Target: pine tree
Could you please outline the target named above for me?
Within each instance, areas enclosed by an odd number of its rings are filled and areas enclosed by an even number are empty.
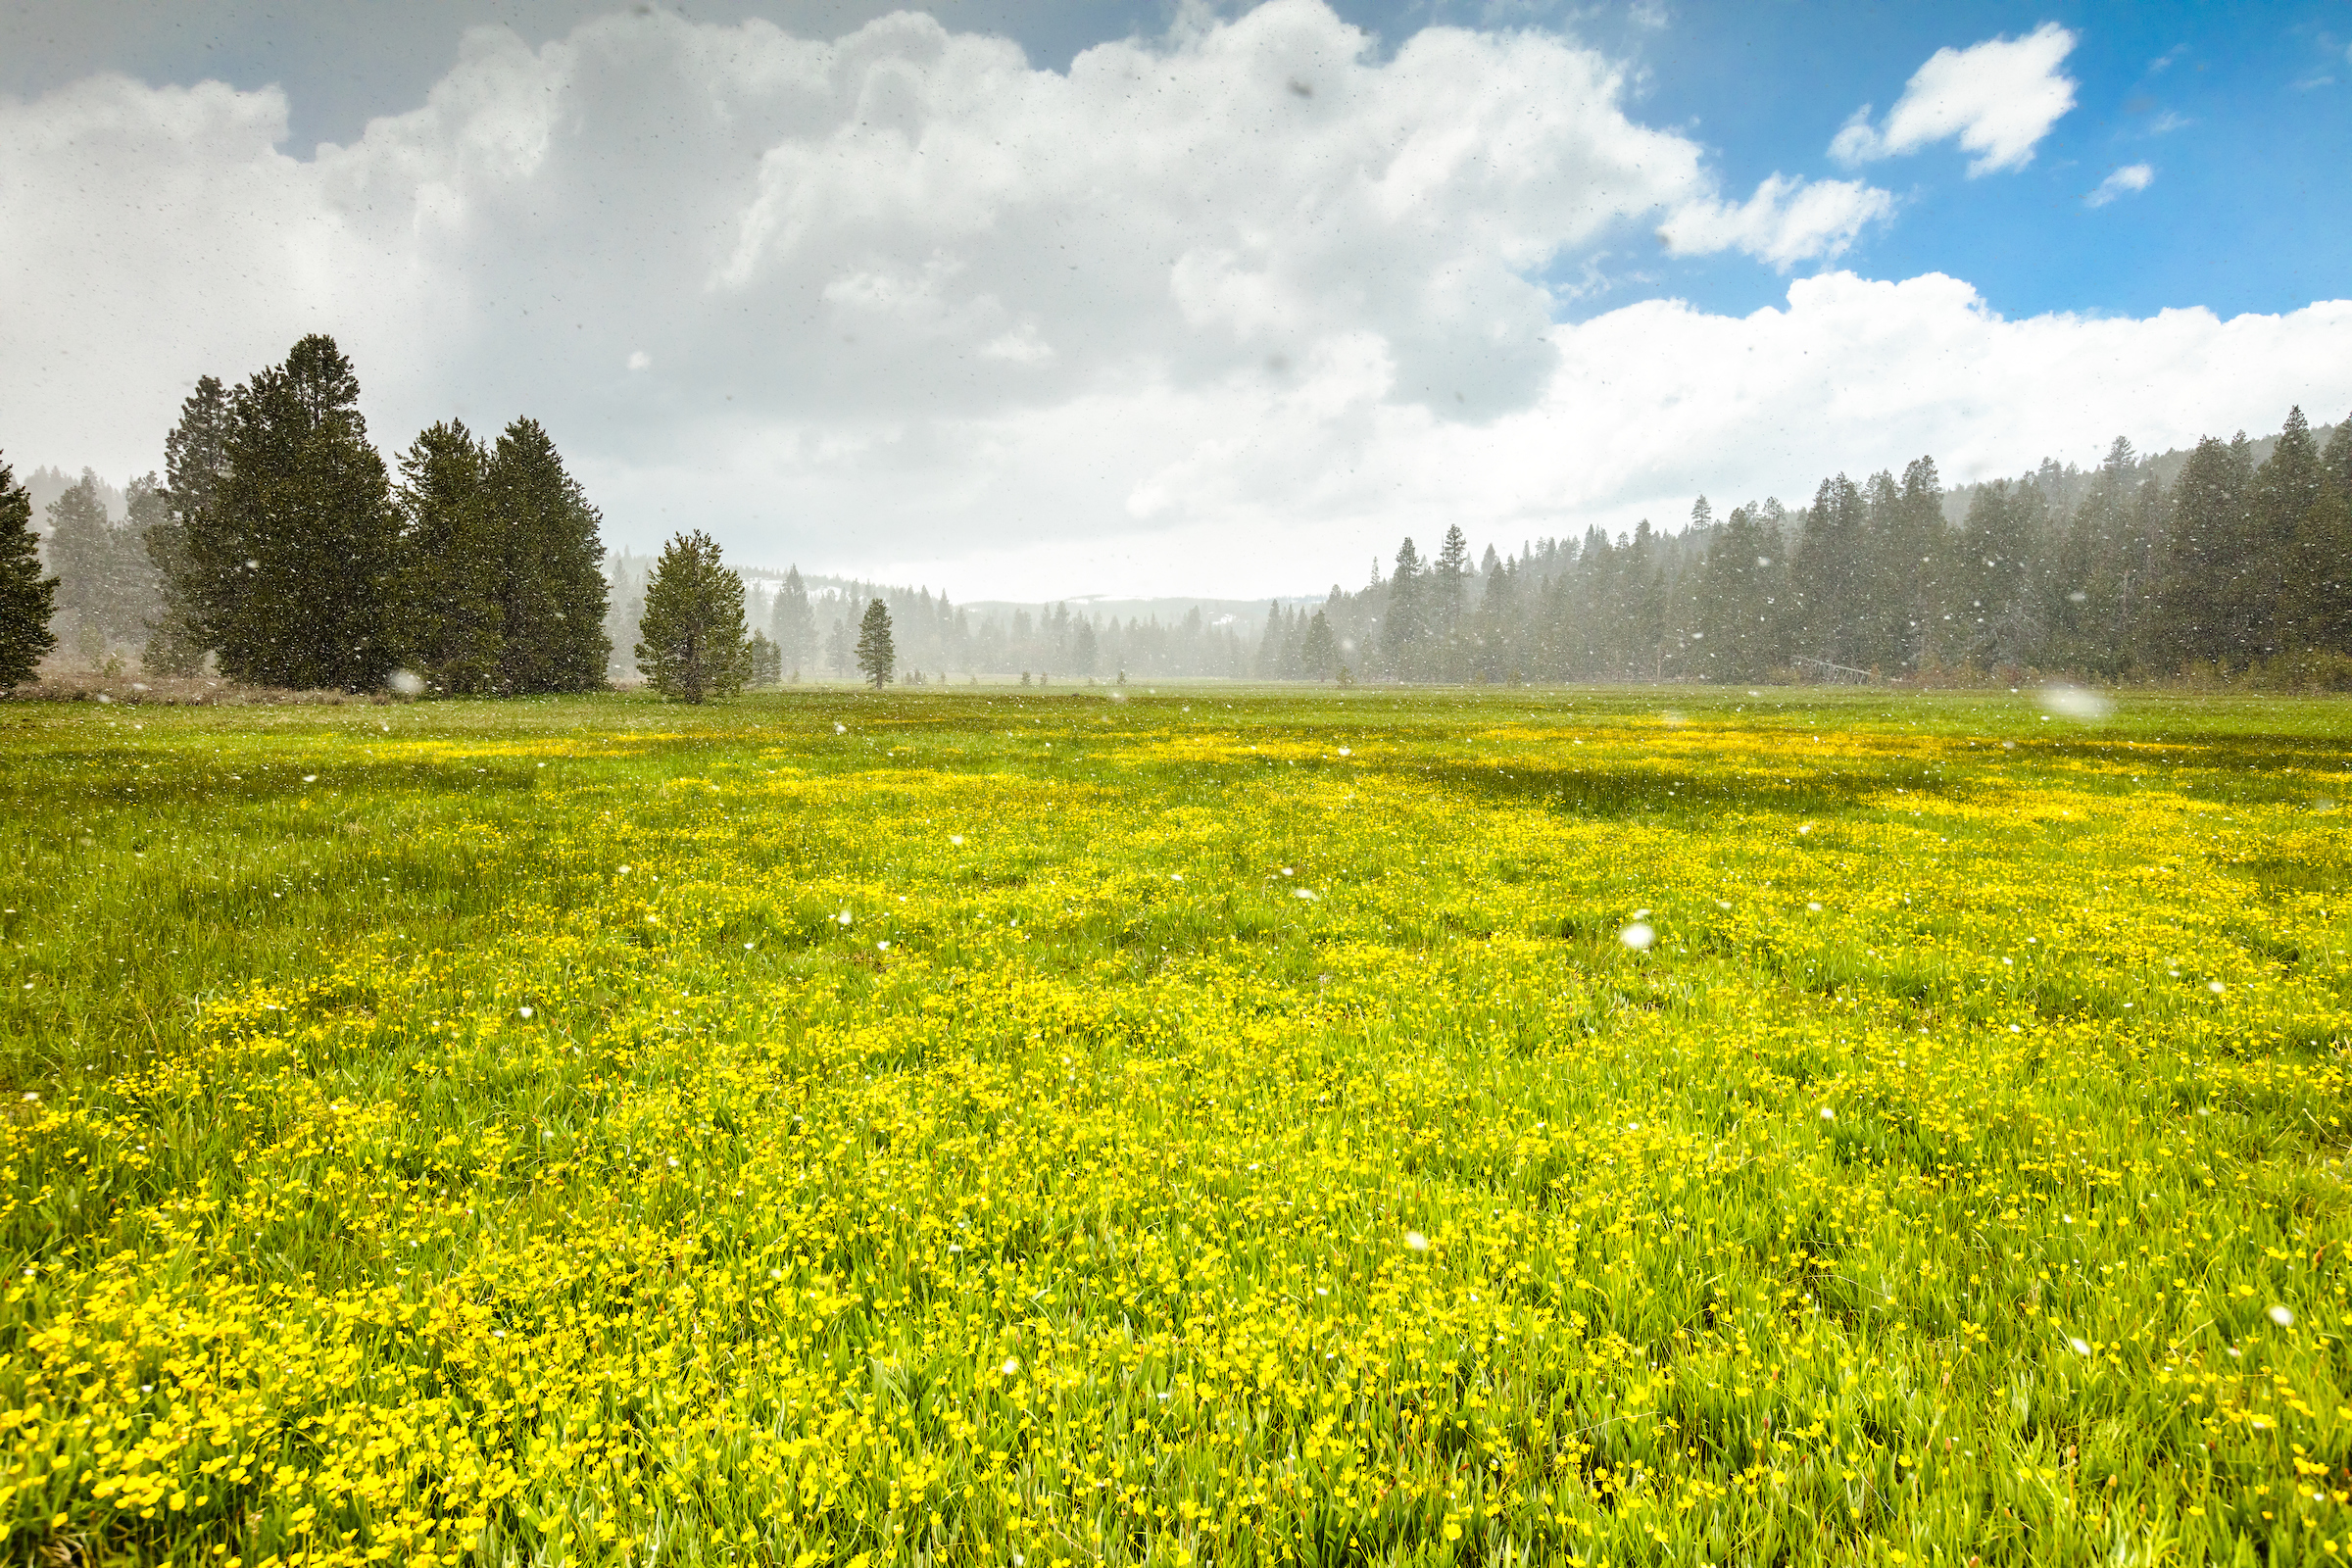
[[[1861,490],[1843,473],[1822,481],[1812,506],[1804,512],[1790,574],[1792,592],[1797,600],[1804,652],[1817,659],[1848,666],[1868,655],[1861,642],[1868,566],[1864,502]]]
[[[2233,443],[2208,437],[2200,440],[2176,479],[2169,505],[2171,533],[2165,557],[2157,610],[2164,652],[2160,668],[2168,674],[2189,663],[2217,663],[2235,668],[2240,662],[2242,602],[2235,589],[2251,530],[2249,520],[2252,469],[2249,447],[2241,434]]]
[[[723,564],[718,545],[706,532],[675,535],[663,548],[646,587],[640,641],[633,652],[638,666],[659,692],[694,704],[738,691],[751,671],[743,612],[743,585],[738,574]]]
[[[1254,674],[1259,680],[1277,679],[1281,672],[1281,660],[1283,636],[1283,616],[1279,600],[1270,602],[1266,620],[1259,637],[1254,663]]]
[[[1092,676],[1096,671],[1099,655],[1098,636],[1090,620],[1081,617],[1072,635],[1070,668],[1073,675],[1084,677]]]
[[[880,691],[888,685],[895,674],[896,657],[891,616],[883,600],[877,597],[872,599],[859,623],[855,650],[856,662],[864,679]]]
[[[405,658],[432,689],[455,695],[485,695],[498,689],[504,641],[504,613],[496,593],[503,564],[483,486],[490,456],[460,420],[439,421],[419,434],[400,460],[400,503],[405,521]]]
[[[748,645],[748,681],[753,686],[772,686],[780,684],[783,678],[781,649],[762,633],[753,632]]]
[[[602,572],[601,517],[568,473],[550,437],[534,419],[517,418],[502,434],[483,472],[480,495],[497,555],[492,593],[501,612],[497,689],[514,695],[592,690],[603,687],[612,650],[604,631],[609,588]],[[742,643],[740,578],[735,580],[736,643]]]
[[[2240,616],[2249,662],[2277,656],[2290,642],[2293,609],[2287,601],[2301,599],[2305,586],[2292,569],[2299,542],[2311,537],[2307,522],[2325,488],[2323,455],[2299,407],[2292,407],[2272,453],[2255,473],[2251,501],[2251,536],[2247,541],[2247,561],[2238,580],[2238,595],[2245,608]]]
[[[124,516],[112,535],[114,600],[110,634],[122,641],[148,643],[164,618],[160,577],[146,543],[157,528],[168,526],[171,517],[168,497],[158,476],[152,472],[131,479],[125,487]]]
[[[44,551],[47,565],[59,579],[54,603],[59,615],[72,615],[80,657],[95,658],[103,649],[110,616],[109,575],[113,563],[112,528],[98,491],[96,474],[85,468],[78,482],[49,503],[46,511],[49,529]]]
[[[2336,425],[2323,456],[2322,465],[2325,486],[2335,495],[2352,503],[2352,413]]]
[[[1953,563],[1953,541],[1945,521],[1943,490],[1935,459],[1924,455],[1905,466],[1896,515],[1895,534],[1887,553],[1900,574],[1891,592],[1904,608],[1899,664],[1914,672],[1959,657],[1959,651],[1949,634],[1949,586]]]
[[[1706,679],[1749,682],[1767,678],[1787,658],[1779,640],[1774,612],[1778,590],[1777,541],[1753,507],[1736,507],[1718,531],[1695,576],[1699,605],[1696,618],[1704,644],[1693,663]]]
[[[131,480],[126,489],[126,516],[120,524],[109,517],[96,475],[85,468],[80,480],[53,500],[46,509],[51,529],[45,546],[48,566],[57,572],[61,583],[56,599],[57,612],[73,617],[76,640],[85,656],[95,658],[111,643],[142,640],[155,616],[155,577],[141,541],[141,531],[156,520],[157,505],[153,476]]]
[[[1449,526],[1428,574],[1427,614],[1429,634],[1437,646],[1437,674],[1445,680],[1459,680],[1463,674],[1460,642],[1469,564],[1468,541],[1458,524]]]
[[[367,439],[352,367],[330,338],[316,333],[297,342],[285,363],[257,373],[231,397],[226,462],[201,535],[191,532],[191,553],[224,565],[212,578],[206,629],[219,649],[222,670],[237,680],[284,686],[364,690],[381,685],[395,665],[400,526],[385,466]]]
[[[226,470],[231,398],[218,378],[206,374],[182,405],[179,421],[166,437],[166,484],[162,494],[166,515],[144,530],[143,544],[158,579],[160,606],[142,658],[147,669],[160,674],[193,675],[215,643],[211,628],[224,607],[229,564],[246,557],[221,533],[216,496]]]
[[[0,694],[26,681],[55,642],[48,628],[59,579],[42,576],[36,538],[31,531],[31,500],[4,457],[0,455]]]
[[[2039,661],[2045,644],[2047,607],[2038,569],[2038,548],[2043,516],[2042,489],[2032,478],[2015,483],[1999,480],[1981,488],[1972,502],[1964,528],[1970,657],[1983,668],[2030,667]]]
[[[1338,663],[1337,644],[1325,611],[1319,608],[1313,613],[1307,624],[1302,638],[1300,662],[1305,678],[1320,681],[1331,680]]]
[[[814,654],[816,621],[804,582],[795,565],[791,568],[772,605],[770,632],[785,666],[796,671]]]
[[[1388,586],[1387,611],[1382,628],[1382,644],[1395,679],[1410,679],[1419,672],[1421,648],[1427,631],[1426,571],[1412,540],[1408,537],[1401,543]]]

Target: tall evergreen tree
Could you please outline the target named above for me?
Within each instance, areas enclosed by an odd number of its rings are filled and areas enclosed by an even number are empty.
[[[92,471],[85,469],[78,481],[49,503],[46,510],[49,528],[44,551],[48,567],[57,575],[56,611],[62,615],[71,615],[87,645],[81,652],[92,655],[102,647],[110,615],[110,577],[113,565],[112,528]]]
[[[1396,558],[1395,569],[1388,582],[1386,612],[1381,630],[1381,640],[1394,679],[1415,679],[1420,673],[1420,657],[1427,632],[1427,571],[1411,538],[1404,538]]]
[[[755,631],[750,638],[748,646],[748,682],[755,686],[775,686],[783,679],[782,651],[762,633]]]
[[[2230,668],[2242,666],[2245,647],[2243,595],[2236,589],[2252,535],[2250,516],[2252,470],[2250,446],[2242,434],[2228,444],[2210,436],[2200,440],[2175,481],[2170,504],[2170,536],[2161,581],[2159,610],[2165,654],[2160,667],[2169,674],[2188,663],[2218,663]]]
[[[2300,542],[2312,537],[2307,521],[2326,489],[2323,454],[2299,406],[2291,409],[2270,456],[2256,470],[2252,489],[2245,566],[2235,579],[2248,662],[2274,658],[2292,641],[2290,598],[2301,599],[2304,587],[2291,574]]]
[[[48,628],[59,579],[43,576],[37,542],[31,528],[31,500],[4,457],[0,455],[0,694],[27,681],[55,642]]]
[[[796,671],[815,654],[816,620],[803,580],[795,565],[791,568],[772,605],[770,634],[785,667]]]
[[[1968,593],[1969,655],[1981,667],[2029,666],[2037,662],[2043,647],[2046,603],[2036,567],[2042,493],[2031,479],[2021,482],[1995,481],[1981,488],[1973,498],[1964,527],[1965,558],[1962,576]]]
[[[1858,545],[1861,553],[1854,589],[1852,662],[1865,668],[1895,670],[1904,665],[1910,615],[1906,587],[1909,577],[1903,540],[1905,514],[1901,494],[1891,472],[1882,468],[1862,484],[1863,523]]]
[[[859,622],[855,649],[857,666],[866,682],[879,691],[885,688],[895,676],[897,661],[891,616],[883,599],[876,597],[871,600]]]
[[[633,653],[638,666],[659,692],[693,704],[737,692],[751,672],[743,610],[743,586],[739,575],[724,565],[718,544],[703,531],[674,535],[661,553],[646,587],[640,641]]]
[[[2335,426],[2323,456],[2322,468],[2326,487],[2334,494],[2352,502],[2352,413]]]
[[[147,644],[164,618],[160,576],[146,543],[158,528],[170,525],[169,498],[158,476],[152,472],[131,479],[125,487],[124,516],[115,530],[112,541],[117,598],[112,632],[118,639]]]
[[[1254,675],[1260,680],[1275,680],[1282,676],[1282,650],[1285,630],[1283,611],[1279,600],[1269,601],[1267,617],[1259,635],[1254,663]]]
[[[1945,658],[1949,578],[1952,567],[1952,543],[1944,519],[1944,493],[1934,458],[1925,455],[1906,465],[1886,554],[1894,568],[1888,592],[1901,609],[1897,663],[1914,673]]]
[[[1305,678],[1320,681],[1331,680],[1339,662],[1337,643],[1325,611],[1317,608],[1309,620],[1301,639],[1301,672]]]
[[[608,589],[602,570],[601,517],[568,473],[550,437],[534,419],[517,418],[502,433],[483,472],[480,492],[498,556],[493,595],[501,612],[497,689],[512,694],[582,691],[603,687],[611,650],[604,631]],[[736,614],[740,622],[742,588],[735,578]]]
[[[446,420],[422,430],[401,458],[399,501],[404,517],[407,566],[402,585],[407,602],[403,656],[434,689],[455,695],[484,695],[500,689],[506,620],[497,591],[504,573],[503,550],[483,487],[490,456],[461,420]]]
[[[1470,555],[1466,536],[1457,523],[1449,526],[1429,572],[1428,612],[1429,633],[1435,647],[1434,673],[1446,680],[1459,680],[1465,672],[1461,652],[1462,623],[1469,585]]]
[[[2118,662],[2128,656],[2130,644],[2114,638],[2124,554],[2132,507],[2136,458],[2129,440],[2117,438],[2087,491],[2065,521],[2065,536],[2056,556],[2050,653],[2063,662],[2086,667],[2098,663],[2101,674],[2116,674]]]
[[[166,439],[165,514],[144,529],[143,543],[158,579],[160,604],[142,660],[148,669],[160,674],[193,674],[216,642],[212,628],[225,612],[229,588],[246,556],[222,525],[216,499],[227,469],[231,416],[231,396],[217,377],[205,375],[182,405],[180,417]]]
[[[1775,621],[1780,574],[1778,538],[1768,529],[1753,507],[1736,507],[1719,530],[1697,574],[1699,627],[1705,645],[1696,663],[1707,678],[1731,681],[1756,681],[1767,677],[1787,661]]]
[[[397,610],[400,529],[385,466],[368,441],[351,365],[327,336],[313,334],[297,342],[284,364],[259,372],[232,396],[224,472],[190,543],[194,555],[229,564],[215,577],[206,625],[229,676],[254,683],[359,690],[380,686],[397,662]]]
[[[1822,481],[1811,507],[1802,515],[1800,533],[1790,569],[1791,591],[1796,600],[1803,651],[1811,657],[1849,666],[1869,655],[1863,644],[1864,593],[1868,567],[1865,529],[1865,502],[1860,489],[1842,473]]]

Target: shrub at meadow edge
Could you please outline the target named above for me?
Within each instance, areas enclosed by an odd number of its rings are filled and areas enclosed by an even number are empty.
[[[16,709],[0,758],[0,1035],[20,1100],[0,1135],[12,1274],[0,1298],[0,1510],[11,1557],[134,1561],[1215,1562],[2341,1560],[2352,1541],[2343,1163],[2347,1006],[2340,705],[2150,698],[2092,729],[2005,697],[1594,695],[1257,697],[1199,689],[1163,695],[789,695],[704,710],[612,699],[274,712]]]

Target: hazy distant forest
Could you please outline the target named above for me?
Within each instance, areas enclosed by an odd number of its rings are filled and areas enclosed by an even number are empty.
[[[1860,480],[1824,478],[1807,505],[1695,503],[1686,528],[1534,540],[1507,554],[1449,525],[1373,564],[1366,586],[1250,611],[1200,605],[1164,617],[1055,606],[962,608],[925,590],[746,569],[758,681],[851,677],[858,616],[875,597],[889,605],[904,684],[985,676],[1085,681],[1164,677],[1416,682],[1899,680],[1939,683],[2063,677],[2107,681],[2187,679],[2352,687],[2352,421],[2313,430],[2297,408],[2275,437],[2205,438],[2192,451],[2143,459],[2122,438],[2094,470],[2046,462],[2034,473],[1946,491],[1931,457]],[[168,471],[112,491],[93,475],[28,474],[45,567],[56,576],[57,661],[114,672],[186,673],[202,666],[266,684],[372,689],[396,666],[425,668],[438,691],[492,693],[574,690],[629,677],[650,558],[605,554],[600,520],[540,426],[520,418],[488,443],[452,421],[428,428],[387,468],[356,415],[357,380],[328,339],[306,339],[289,359],[232,391],[206,377],[167,440]]]

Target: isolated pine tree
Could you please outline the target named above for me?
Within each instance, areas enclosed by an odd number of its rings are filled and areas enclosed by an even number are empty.
[[[699,531],[674,536],[664,547],[648,581],[635,659],[639,669],[661,693],[696,704],[739,691],[751,670],[744,619],[744,590],[739,574],[724,565],[718,544],[707,534]]]
[[[161,494],[165,514],[143,530],[142,543],[157,576],[159,603],[142,660],[155,674],[194,674],[215,642],[210,628],[222,607],[232,565],[240,569],[246,554],[222,534],[217,510],[217,494],[227,466],[230,395],[218,378],[206,375],[183,403],[179,420],[166,438],[166,484]]]
[[[895,674],[896,659],[891,617],[883,599],[873,598],[859,622],[855,654],[857,666],[865,680],[879,691],[888,685]]]
[[[455,695],[482,695],[498,690],[504,642],[504,612],[497,595],[503,562],[483,491],[490,456],[461,421],[449,419],[422,430],[400,460],[399,501],[404,520],[405,564],[397,588],[404,602],[402,658],[433,689]]]
[[[482,482],[483,508],[498,556],[494,593],[502,612],[498,689],[514,694],[578,691],[603,687],[611,649],[605,634],[608,587],[602,572],[601,516],[566,471],[551,439],[536,421],[521,417],[509,425],[492,453]],[[736,643],[741,644],[741,582],[736,578]]]
[[[29,679],[39,662],[55,644],[48,627],[59,580],[43,576],[36,539],[31,530],[31,501],[4,457],[0,457],[0,692],[5,692]]]
[[[383,461],[368,444],[351,366],[329,337],[315,333],[297,342],[285,363],[257,373],[232,396],[225,466],[201,531],[191,530],[191,553],[216,564],[205,623],[225,673],[241,681],[296,687],[364,690],[380,686],[396,665],[400,525]]]

